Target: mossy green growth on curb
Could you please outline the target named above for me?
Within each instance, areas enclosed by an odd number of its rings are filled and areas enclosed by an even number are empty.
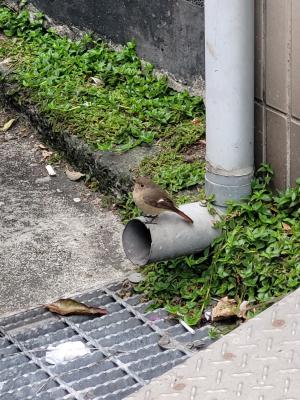
[[[198,156],[189,162],[186,161],[186,156],[185,152],[190,146],[195,144],[195,137],[198,140],[204,137],[205,133],[205,126],[203,121],[199,120],[196,125],[186,124],[182,123],[174,129],[173,127],[167,130],[165,135],[157,144],[158,150],[157,154],[153,156],[145,158],[140,164],[138,174],[152,177],[154,181],[162,187],[175,193],[183,189],[186,189],[201,183],[204,181],[205,169],[205,161]]]
[[[139,174],[152,177],[154,181],[162,187],[167,189],[172,192],[176,192],[196,185],[203,181],[205,172],[205,163],[202,161],[196,161],[189,163],[184,162],[184,157],[182,154],[172,151],[167,152],[163,152],[156,156],[154,156],[144,159],[141,164],[139,170]]]
[[[0,30],[9,40],[1,36],[0,47],[0,59],[8,58],[13,71],[12,77],[26,90],[28,96],[51,123],[55,132],[65,129],[81,137],[96,149],[125,151],[142,143],[151,143],[156,140],[176,133],[177,128],[184,126],[189,141],[194,142],[202,136],[202,128],[192,124],[193,119],[203,115],[203,100],[199,97],[191,97],[187,92],[179,93],[172,90],[168,87],[166,78],[154,77],[152,65],[143,62],[136,56],[134,43],[128,43],[120,53],[108,47],[105,43],[87,36],[76,42],[60,37],[52,29],[46,30],[43,26],[43,16],[38,14],[32,19],[26,9],[17,14],[0,5]]]
[[[198,324],[212,297],[221,297],[226,296],[236,299],[238,303],[246,300],[253,304],[264,304],[270,300],[296,289],[300,284],[300,178],[296,187],[274,195],[269,188],[272,172],[268,166],[264,166],[258,171],[258,175],[253,182],[253,193],[245,203],[231,203],[228,208],[227,213],[217,225],[223,232],[201,256],[191,256],[169,261],[152,264],[142,268],[146,279],[135,288],[142,292],[158,306],[164,306],[171,312],[183,318],[190,325]]]

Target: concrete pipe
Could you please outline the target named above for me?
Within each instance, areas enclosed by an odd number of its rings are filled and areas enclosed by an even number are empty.
[[[178,208],[193,219],[194,223],[190,224],[184,221],[181,217],[174,213],[170,212],[165,212],[159,216],[151,223],[149,218],[140,217],[129,221],[124,230],[122,238],[123,248],[128,259],[133,263],[137,265],[144,265],[151,262],[170,259],[185,255],[189,255],[197,253],[209,246],[214,239],[221,233],[213,227],[214,223],[219,219],[218,215],[212,216],[208,211],[207,207],[198,202],[183,205]],[[218,209],[220,214],[222,209]]]

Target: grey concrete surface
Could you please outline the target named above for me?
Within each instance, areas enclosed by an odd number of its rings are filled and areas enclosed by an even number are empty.
[[[32,127],[20,118],[7,133],[0,132],[0,314],[16,311],[40,304],[44,304],[61,296],[100,286],[125,277],[134,267],[126,260],[121,247],[120,237],[123,228],[117,216],[112,212],[101,208],[101,197],[89,191],[83,182],[69,181],[65,174],[65,166],[55,167],[58,176],[49,178],[45,166],[45,162],[41,162],[42,154],[37,137]],[[0,108],[0,127],[12,117],[12,111],[5,111]],[[74,202],[73,198],[81,198],[79,203]]]

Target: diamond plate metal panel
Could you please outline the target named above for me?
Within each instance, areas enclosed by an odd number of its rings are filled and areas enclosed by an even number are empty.
[[[124,301],[115,293],[121,286],[116,284],[110,287],[83,294],[74,298],[87,304],[106,307],[110,314],[97,318],[82,316],[63,317],[49,312],[43,308],[37,308],[0,319],[0,400],[27,400],[31,399],[52,400],[121,400],[146,384],[152,379],[164,373],[186,359],[191,353],[185,343],[201,339],[204,344],[210,344],[207,327],[200,329],[193,335],[177,322],[164,318],[169,314],[164,310],[160,309],[147,313],[147,304],[141,304],[139,296],[134,296]],[[89,355],[55,366],[45,363],[45,353],[49,345],[56,345],[63,342],[81,340],[88,345],[92,351]],[[172,349],[162,349],[158,343],[159,339],[166,334],[172,338]]]
[[[296,400],[300,400],[300,288],[259,315],[197,354],[153,381],[136,393],[126,398],[128,400],[164,400],[168,399],[189,400]]]

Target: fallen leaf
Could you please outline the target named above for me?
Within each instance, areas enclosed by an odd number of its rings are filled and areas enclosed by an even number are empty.
[[[105,308],[91,307],[72,299],[60,299],[60,300],[45,306],[49,311],[56,313],[60,315],[100,315],[98,316],[109,314]]]
[[[195,154],[187,154],[185,155],[184,156],[184,161],[188,163],[192,163],[196,161],[197,159],[197,155]]]
[[[0,66],[4,66],[5,67],[9,66],[12,61],[12,60],[9,56],[9,58],[4,59],[0,61]]]
[[[52,157],[53,152],[48,150],[42,150],[42,157],[40,161],[42,162],[47,160],[51,155]]]
[[[289,233],[290,233],[291,229],[291,226],[288,224],[283,222],[282,225],[284,232]]]
[[[12,127],[13,123],[17,120],[15,119],[10,119],[9,121],[4,124],[2,128],[0,128],[0,131],[5,132],[9,130]]]
[[[96,86],[100,86],[101,87],[105,86],[105,85],[104,81],[96,77],[92,77],[90,78]]]
[[[217,305],[212,309],[212,321],[217,321],[230,318],[236,316],[237,318],[239,310],[236,302],[234,299],[230,299],[226,296],[218,301]]]
[[[201,123],[201,119],[196,117],[196,118],[193,119],[192,122],[193,125],[199,125]]]
[[[249,306],[249,302],[248,301],[244,301],[240,304],[239,308],[239,312],[237,316],[240,318],[247,319],[247,312],[248,312],[250,308]]]
[[[37,147],[43,150],[47,150],[47,147],[46,146],[42,144],[38,144]]]
[[[117,292],[116,292],[118,296],[125,300],[132,296],[133,292],[133,286],[131,282],[127,279],[123,281],[122,286]]]
[[[80,179],[86,175],[79,172],[75,171],[71,171],[67,169],[66,170],[65,172],[69,180],[74,181],[76,181]]]
[[[128,276],[128,280],[132,283],[139,283],[144,280],[144,278],[142,274],[137,272],[134,272],[132,273]]]

